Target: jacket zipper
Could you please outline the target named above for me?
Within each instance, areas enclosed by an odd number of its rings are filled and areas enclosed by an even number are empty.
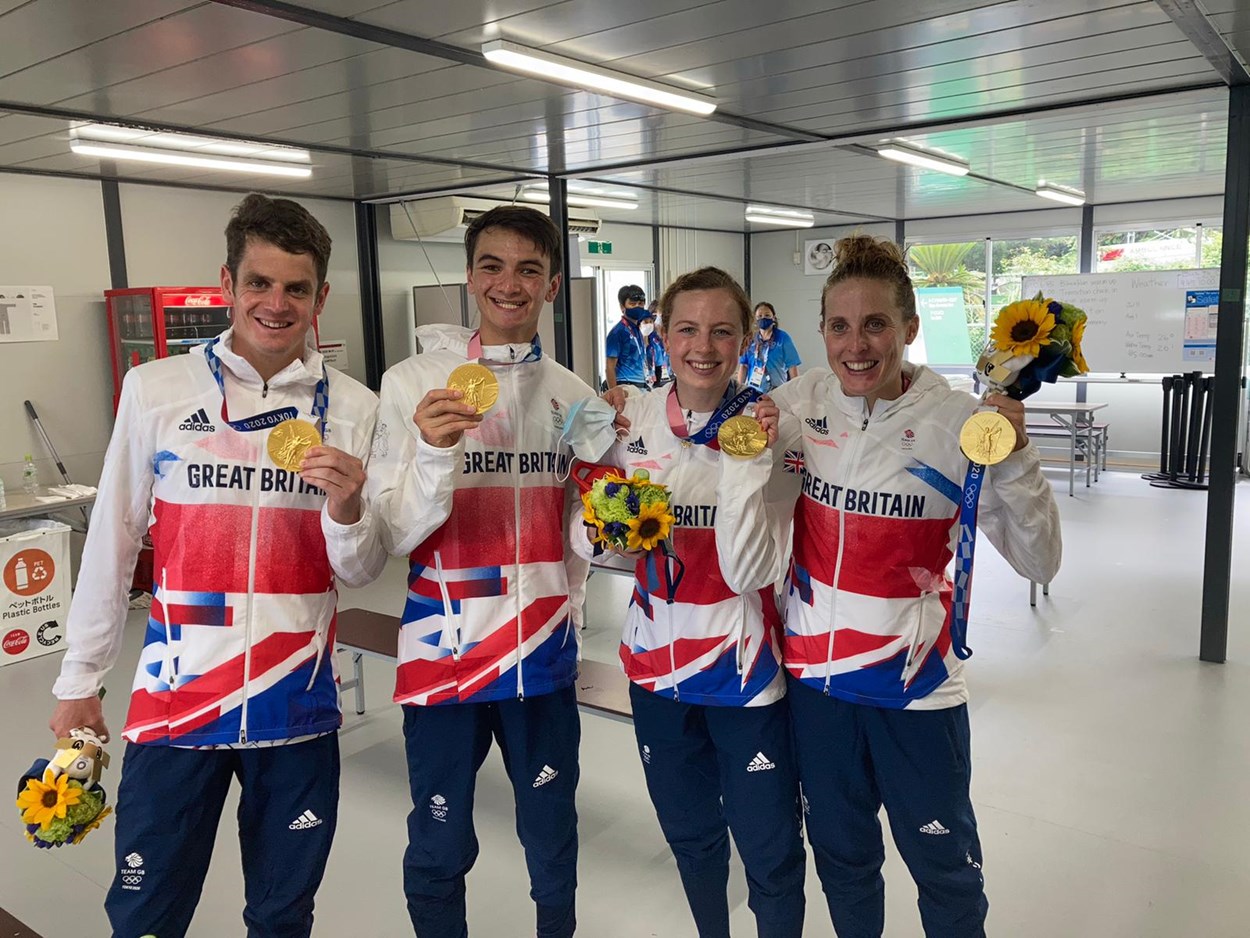
[[[174,666],[174,657],[172,645],[172,634],[169,620],[168,592],[166,578],[166,568],[162,566],[161,575],[162,608],[165,628],[166,647],[165,658],[166,671],[169,677],[168,683],[171,691],[176,690],[176,674]]]
[[[521,540],[522,536],[521,517],[521,478],[519,474],[519,430],[524,425],[513,411],[519,400],[516,379],[516,367],[508,368],[512,395],[509,404],[510,416],[517,431],[513,436],[513,466],[518,469],[514,488],[515,554],[517,591],[516,600],[517,622],[517,698],[524,701],[523,664],[524,660],[523,647],[523,632],[522,611],[524,606],[522,596]]]
[[[435,566],[440,592],[444,605],[444,617],[452,627],[452,652],[454,661],[458,661],[460,657],[461,645],[461,633],[459,617],[454,614],[452,604],[445,580],[441,558],[441,551],[435,550],[434,555]]]
[[[830,693],[834,644],[836,628],[836,609],[845,542],[845,501],[838,513],[838,548],[831,588],[830,601],[829,628],[830,635],[827,650],[826,673],[823,691],[827,697]],[[855,436],[854,441],[854,449],[845,461],[847,468],[842,474],[841,481],[853,476],[854,462],[858,456],[858,451],[861,445],[862,436]],[[867,430],[871,414],[866,414],[861,423],[861,434]]]
[[[252,645],[252,628],[254,608],[256,565],[256,555],[258,539],[260,486],[256,485],[253,492],[248,559],[247,615],[245,621],[245,649],[241,712],[240,743],[244,745],[247,741],[247,723]],[[256,464],[257,474],[262,470],[263,455],[264,449],[259,447]],[[267,395],[268,387],[266,382],[261,396]]]
[[[668,641],[670,660],[670,669],[675,702],[680,700],[679,680],[676,672],[675,653],[675,628],[673,622],[673,604],[668,598],[666,589],[665,600],[665,612],[668,625]],[[678,477],[686,460],[686,451],[690,448],[682,444],[677,450],[675,466],[668,485],[670,493],[678,491]],[[667,574],[667,557],[661,552],[658,562],[664,565]],[[691,419],[688,411],[687,422]]]

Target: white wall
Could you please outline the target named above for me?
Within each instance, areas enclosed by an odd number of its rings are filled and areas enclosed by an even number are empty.
[[[817,332],[824,275],[805,275],[802,260],[803,243],[809,240],[832,240],[858,232],[878,237],[894,237],[894,224],[768,232],[751,235],[752,302],[767,301],[775,307],[782,328],[791,335],[802,362],[800,371],[826,364],[823,342]]]
[[[57,342],[0,343],[0,476],[11,491],[18,490],[24,453],[35,456],[43,484],[60,483],[59,475],[25,412],[22,401],[31,400],[73,480],[93,485],[97,481],[112,425],[112,383],[103,291],[110,285],[101,190],[99,183],[0,173],[0,205],[4,206],[0,235],[0,284],[52,285],[59,325]]]
[[[225,259],[225,228],[233,208],[243,199],[238,193],[186,190],[140,185],[121,185],[119,189],[129,285],[133,287],[154,286],[212,286],[219,283],[219,270]],[[326,228],[333,242],[327,277],[331,289],[318,324],[320,337],[347,342],[349,375],[364,383],[365,373],[357,243],[353,205],[347,202],[312,199],[298,199]]]
[[[716,266],[731,274],[741,283],[745,278],[745,235],[741,234],[674,228],[660,228],[660,256],[658,260],[658,277],[661,290],[680,274],[705,266]]]

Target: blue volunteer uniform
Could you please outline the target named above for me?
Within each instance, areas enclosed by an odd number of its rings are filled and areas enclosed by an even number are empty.
[[[764,342],[757,333],[740,360],[746,371],[746,383],[765,394],[788,381],[789,368],[797,368],[802,363],[790,335],[776,326],[770,340]]]
[[[624,317],[609,331],[605,346],[606,358],[616,358],[616,380],[618,384],[632,384],[642,387],[650,387],[647,373],[648,357],[646,346],[646,338],[642,336],[639,327]],[[639,311],[645,313],[645,309],[640,307]]]

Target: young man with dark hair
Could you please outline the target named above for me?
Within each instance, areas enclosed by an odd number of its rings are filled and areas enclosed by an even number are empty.
[[[208,345],[127,372],[67,625],[67,650],[53,693],[60,699],[49,725],[58,738],[83,725],[108,738],[98,693],[121,648],[131,573],[145,532],[155,543],[153,600],[123,735],[127,742],[117,800],[114,882],[104,903],[115,935],[185,935],[200,895],[218,823],[233,776],[240,780],[239,826],[246,900],[243,918],[251,938],[310,935],[314,895],[324,871],[337,816],[340,717],[334,664],[335,577],[354,587],[369,578],[363,566],[344,568],[328,557],[323,527],[348,531],[371,526],[360,497],[378,404],[369,389],[324,364],[313,337],[313,322],[325,305],[330,238],[321,224],[295,202],[251,194],[239,205],[227,228],[228,258],[220,271],[222,293],[231,306],[231,328]],[[316,432],[325,442],[299,454]]]
[[[476,773],[496,739],[515,795],[518,833],[525,851],[540,938],[564,938],[574,933],[577,842],[575,806],[580,728],[575,692],[582,599],[588,565],[573,552],[568,531],[583,537],[576,488],[567,482],[569,455],[558,442],[571,404],[592,395],[591,388],[544,353],[538,339],[538,319],[561,285],[560,233],[546,216],[532,209],[503,205],[476,218],[466,232],[467,281],[480,313],[479,331],[435,325],[417,329],[423,351],[386,372],[368,496],[387,550],[410,557],[409,589],[403,611],[395,700],[402,704],[412,808],[403,874],[408,907],[417,938],[462,938],[466,933],[465,878],[478,855],[472,815]],[[448,385],[451,373],[472,361],[487,392],[469,395]],[[370,532],[358,532],[334,548],[368,555]]]
[[[618,301],[621,311],[621,320],[609,331],[605,345],[606,386],[610,389],[618,385],[629,385],[646,390],[650,388],[654,379],[653,357],[649,352],[648,346],[654,331],[654,314],[647,308],[645,293],[639,285],[625,285],[618,292]]]

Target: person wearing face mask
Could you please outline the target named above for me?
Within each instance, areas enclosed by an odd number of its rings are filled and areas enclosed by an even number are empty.
[[[779,327],[776,311],[770,302],[758,302],[754,310],[756,332],[754,338],[740,359],[738,381],[765,393],[798,376],[798,367],[801,361],[790,335]]]
[[[903,361],[905,350],[919,332],[913,289],[901,249],[891,242],[856,235],[836,242],[834,268],[823,289],[820,325],[830,368],[812,369],[759,404],[756,417],[777,440],[766,454],[748,463],[722,461],[717,538],[760,529],[769,514],[770,473],[803,480],[795,510],[783,651],[808,834],[836,933],[842,938],[880,938],[884,929],[883,838],[878,816],[884,804],[895,843],[917,886],[924,931],[931,938],[983,938],[986,909],[981,850],[970,794],[970,733],[963,663],[969,653],[948,570],[959,540],[965,491],[985,473],[976,525],[1018,573],[1035,581],[1050,582],[1060,565],[1061,539],[1057,505],[1025,429],[1023,404],[996,394],[983,402],[1006,417],[1016,434],[1015,451],[989,469],[971,467],[959,446],[960,429],[980,404],[927,368]],[[787,543],[776,538],[756,548],[783,558]],[[731,568],[750,555],[728,555]]]
[[[668,382],[671,377],[669,360],[663,337],[663,330],[660,324],[659,301],[653,301],[647,307],[654,321],[649,332],[646,331],[647,325],[644,321],[643,328],[647,335],[648,341],[647,349],[649,358],[648,367],[652,378],[653,386],[657,387]]]
[[[670,544],[685,570],[672,591],[656,565],[665,563],[657,550],[637,561],[635,590],[625,618],[620,655],[630,686],[635,732],[648,789],[664,836],[672,849],[700,938],[729,938],[727,884],[731,833],[746,870],[750,905],[763,938],[797,938],[802,933],[805,865],[795,764],[792,757],[785,682],[779,659],[780,621],[773,587],[781,571],[756,547],[759,541],[782,537],[788,521],[784,509],[765,507],[761,530],[739,530],[726,539],[713,530],[719,497],[716,466],[722,460],[715,429],[759,395],[731,380],[751,327],[749,299],[736,281],[721,269],[707,267],[679,276],[663,295],[661,309],[674,380],[669,390],[643,394],[618,392],[630,429],[627,437],[614,443],[600,461],[633,472],[642,469],[671,490],[670,508],[676,519]],[[767,504],[788,507],[797,489],[794,478],[778,476]],[[733,578],[722,574],[722,557],[739,557]],[[579,547],[589,556],[589,540]]]
[[[652,386],[654,374],[648,367],[648,345],[654,326],[653,314],[647,309],[644,290],[638,285],[626,285],[617,292],[621,311],[621,320],[609,331],[605,345],[606,386],[609,390],[620,384],[646,389]],[[643,329],[648,325],[652,327],[644,333]]]

